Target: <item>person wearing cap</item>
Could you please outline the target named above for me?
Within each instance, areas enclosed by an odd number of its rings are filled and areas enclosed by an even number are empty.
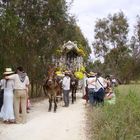
[[[1,109],[0,116],[3,120],[5,124],[6,123],[14,123],[15,116],[14,115],[13,100],[13,95],[14,85],[14,81],[9,79],[5,80],[7,79],[2,79],[1,82],[1,86],[3,87],[4,91],[4,96],[3,105]],[[6,68],[4,73],[2,74],[5,76],[9,76],[13,74],[14,73],[11,68]]]
[[[14,80],[14,107],[15,117],[16,123],[26,123],[27,119],[26,105],[27,101],[27,89],[29,85],[29,79],[26,73],[24,72],[23,67],[21,67],[21,66],[17,68],[16,74],[15,74],[8,76],[4,77],[7,79],[11,79]],[[21,102],[22,118],[22,120],[20,120],[20,116],[19,112],[20,108],[20,102]]]
[[[95,102],[94,97],[95,90],[96,86],[96,73],[92,72],[90,72],[87,79],[87,83],[88,93],[89,103],[93,106]]]
[[[68,107],[69,105],[69,99],[70,85],[70,79],[69,72],[67,71],[65,71],[65,75],[62,81],[63,94],[64,104],[65,104],[64,107]]]

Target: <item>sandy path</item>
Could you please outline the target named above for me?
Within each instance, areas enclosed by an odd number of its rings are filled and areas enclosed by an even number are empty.
[[[58,109],[56,113],[50,112],[47,111],[48,107],[48,101],[44,100],[38,103],[33,104],[33,105],[29,114],[28,115],[28,120],[26,124],[4,124],[0,121],[0,140],[86,140],[85,133],[84,128],[85,130],[85,108],[84,101],[80,98],[81,94],[78,94],[78,98],[76,103],[74,104],[69,104],[71,105],[67,108],[62,107],[62,101],[59,105]]]

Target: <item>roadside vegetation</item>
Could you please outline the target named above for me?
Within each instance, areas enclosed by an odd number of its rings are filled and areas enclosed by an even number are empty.
[[[140,138],[140,95],[139,93],[140,89],[140,85],[138,84],[132,84],[130,85],[122,85],[118,86],[115,90],[116,96],[116,104],[114,105],[110,105],[106,104],[102,107],[93,108],[92,112],[91,114],[91,110],[89,111],[87,111],[87,123],[89,128],[90,136],[89,134],[90,140],[139,140]]]

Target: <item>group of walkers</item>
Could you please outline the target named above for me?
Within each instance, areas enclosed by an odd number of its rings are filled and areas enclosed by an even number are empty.
[[[3,93],[3,102],[0,109],[0,117],[3,121],[5,123],[26,123],[27,117],[27,112],[26,108],[28,95],[29,81],[29,79],[27,75],[24,71],[22,67],[17,67],[16,71],[15,72],[10,68],[6,68],[4,74],[3,72],[3,77],[0,81],[1,91],[1,96]]]
[[[29,78],[27,75],[27,73],[25,73],[22,67],[18,67],[15,72],[10,68],[6,68],[4,74],[3,72],[3,77],[0,81],[1,93],[0,92],[1,97],[3,94],[3,98],[0,98],[1,101],[0,102],[1,103],[0,108],[0,119],[2,119],[4,123],[8,124],[13,123],[17,123],[15,124],[22,123],[26,123],[27,119],[27,104],[28,98],[29,82]],[[70,95],[71,87],[73,87],[78,83],[73,83],[77,81],[75,81],[73,76],[70,71],[66,71],[64,72],[64,76],[62,79],[62,89],[64,105],[63,107],[69,107],[70,101]],[[72,102],[73,104],[76,95],[72,94]],[[76,88],[72,88],[72,93],[76,93]]]
[[[27,117],[27,104],[29,85],[29,76],[28,78],[26,71],[25,73],[22,67],[18,67],[15,72],[10,68],[6,68],[4,74],[3,72],[3,77],[0,81],[1,91],[0,95],[4,95],[3,99],[3,103],[1,100],[0,103],[0,118],[2,118],[3,122],[6,123],[26,123]],[[97,73],[91,72],[88,74],[85,73],[85,77],[83,79],[83,95],[84,93],[83,99],[86,99],[86,103],[89,103],[91,106],[102,105],[104,104],[104,100],[108,100],[111,103],[113,103],[115,103],[115,94],[114,93],[112,89],[112,86],[110,77],[108,75],[106,78],[102,78],[101,73]],[[64,107],[68,107],[70,103],[69,104],[70,96],[69,98],[70,90],[72,93],[72,104],[76,98],[76,92],[78,84],[78,80],[74,80],[76,77],[69,71],[65,71],[64,76],[61,81],[62,83],[62,91],[63,95]],[[72,85],[75,88],[71,89]],[[114,101],[112,102],[111,101],[111,99],[114,99]]]
[[[86,72],[85,72],[83,80],[83,95],[84,93],[83,99],[87,100],[86,101],[87,104],[88,102],[91,106],[95,106],[102,105],[105,103],[103,102],[108,102],[110,104],[115,104],[115,94],[113,90],[113,88],[116,83],[115,78],[112,79],[109,75],[104,78],[105,77],[102,77],[101,73],[98,72],[98,73],[91,72],[87,74]],[[71,81],[72,81],[69,73],[65,72],[65,76],[64,76],[62,84],[63,92],[63,96],[65,107],[69,106],[69,94],[71,89],[70,84],[71,86]]]
[[[84,94],[83,99],[85,99],[88,104],[88,101],[91,106],[103,105],[105,100],[107,102],[114,105],[115,101],[115,96],[112,86],[113,85],[111,80],[110,76],[106,76],[104,79],[101,75],[101,73],[97,73],[91,72],[90,73],[86,75],[85,73],[84,81],[85,85],[84,83]]]

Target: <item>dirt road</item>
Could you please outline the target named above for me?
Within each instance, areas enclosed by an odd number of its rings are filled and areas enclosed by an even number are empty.
[[[44,100],[37,103],[34,103],[31,108],[30,112],[28,115],[28,119],[26,124],[3,124],[0,120],[0,140],[86,140],[85,133],[85,107],[84,102],[81,98],[82,95],[80,93],[76,96],[78,96],[77,102],[74,104],[70,104],[69,108],[62,107],[63,102],[59,102],[58,107],[58,109],[56,113],[52,112],[48,112],[48,100]]]

